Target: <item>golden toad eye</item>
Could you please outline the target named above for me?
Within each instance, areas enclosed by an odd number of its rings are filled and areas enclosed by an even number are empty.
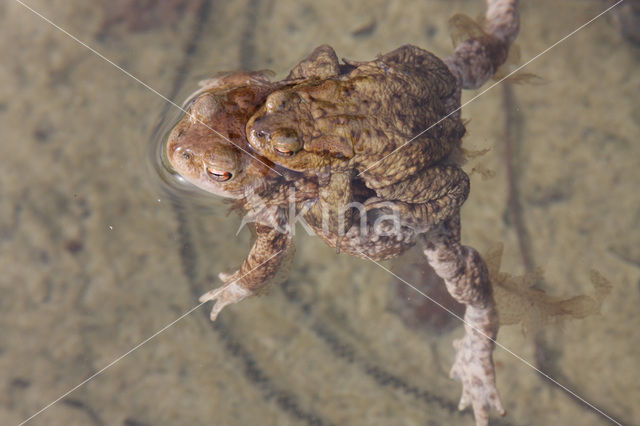
[[[288,157],[294,155],[294,152],[291,150],[285,148],[277,147],[279,146],[274,146],[274,150],[280,155]]]
[[[222,171],[211,168],[213,167],[208,167],[207,166],[206,171],[209,177],[218,182],[223,182],[227,181],[231,179],[233,175],[230,172],[226,171]]]
[[[288,129],[277,132],[279,133],[272,135],[272,145],[274,150],[277,154],[281,156],[290,157],[294,155],[302,149],[302,145],[295,132],[289,129]]]

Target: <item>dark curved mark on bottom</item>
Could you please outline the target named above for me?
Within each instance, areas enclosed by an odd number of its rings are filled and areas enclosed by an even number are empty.
[[[81,400],[72,398],[66,398],[62,400],[63,404],[83,412],[89,417],[94,425],[99,426],[105,425],[105,422],[101,418],[93,407],[89,404]]]
[[[275,387],[272,382],[259,367],[247,349],[242,346],[231,330],[224,325],[219,318],[216,322],[211,323],[212,328],[218,333],[227,350],[244,365],[244,372],[247,378],[262,390],[266,401],[275,400],[278,407],[296,418],[304,421],[311,426],[333,425],[325,420],[316,414],[307,412],[302,409],[294,396]],[[200,295],[200,290],[197,286],[197,268],[198,260],[186,222],[186,216],[181,206],[171,203],[178,223],[178,233],[180,241],[180,257],[184,274],[187,279],[191,292],[197,300]],[[186,54],[182,62],[178,67],[170,95],[171,100],[179,93],[193,53],[197,50],[199,37],[211,12],[211,1],[205,1],[202,5],[197,23],[186,47]],[[243,50],[250,46],[249,42],[245,40]],[[166,116],[166,110],[171,107],[167,105],[162,115]],[[208,321],[207,311],[204,311]],[[254,36],[250,32],[249,37]]]
[[[262,391],[263,396],[266,401],[274,400],[279,408],[296,418],[311,426],[333,425],[314,412],[305,411],[300,405],[295,396],[288,392],[278,389],[271,380],[260,368],[251,354],[238,340],[231,329],[226,326],[220,317],[214,322],[209,322],[208,310],[201,310],[206,317],[213,330],[217,332],[227,351],[243,365],[245,376]],[[196,300],[202,291],[197,284],[196,268],[198,262],[196,253],[191,242],[191,235],[186,225],[186,219],[183,209],[176,204],[172,204],[174,208],[178,225],[178,233],[181,247],[180,254],[184,274],[187,278],[189,287]]]
[[[459,411],[456,403],[433,393],[408,383],[403,379],[381,367],[365,360],[359,359],[354,348],[340,339],[327,325],[315,319],[310,329],[322,340],[328,345],[332,353],[337,357],[357,366],[383,388],[391,388],[409,395],[430,405],[436,405],[453,415],[459,415],[472,418],[472,411],[468,409],[463,412]],[[287,300],[291,303],[298,306],[307,316],[311,316],[313,310],[312,306],[301,298],[289,280],[282,285]],[[513,424],[500,419],[492,419],[491,425],[512,426]]]
[[[211,323],[214,330],[217,331],[227,350],[238,360],[244,364],[244,371],[247,378],[261,389],[266,401],[270,401],[275,399],[276,404],[284,411],[303,421],[312,426],[330,425],[330,423],[322,419],[319,415],[303,410],[297,400],[295,396],[288,392],[276,389],[271,381],[258,366],[256,362],[247,349],[242,346],[235,337],[230,329],[226,327],[219,317],[216,321]],[[197,293],[200,290],[195,289]]]
[[[511,223],[507,222],[507,226],[512,225],[515,231],[523,264],[527,273],[535,269],[535,261],[533,255],[531,239],[524,219],[521,192],[520,178],[517,173],[518,168],[522,169],[522,161],[518,161],[517,155],[518,147],[522,139],[522,129],[525,118],[518,113],[520,109],[511,83],[507,81],[502,83],[503,89],[502,107],[504,114],[504,132],[505,166],[507,173],[507,183],[508,189],[507,212]],[[542,334],[538,333],[534,340],[536,356],[536,366],[541,372],[557,379],[571,390],[577,388],[556,366],[555,362],[556,358],[548,346]],[[569,400],[586,410],[599,416],[602,415],[593,408],[571,394],[567,393]],[[607,414],[620,424],[629,424],[630,422],[620,420],[619,416],[613,416],[609,411]],[[553,388],[558,388],[555,384],[545,378],[542,383]],[[543,280],[535,284],[543,287],[548,286]]]
[[[330,329],[327,325],[315,319],[310,329],[322,340],[328,345],[332,353],[337,357],[356,365],[366,374],[382,387],[389,387],[403,392],[427,403],[432,404],[436,404],[445,410],[453,414],[459,414],[456,403],[434,394],[426,390],[422,390],[415,386],[408,383],[401,378],[385,370],[384,368],[361,359],[357,356],[356,351],[348,344],[344,342],[334,333]],[[310,314],[313,310],[311,305],[302,300],[290,282],[288,281],[283,284],[284,292],[288,301],[295,305],[299,305],[306,314]]]

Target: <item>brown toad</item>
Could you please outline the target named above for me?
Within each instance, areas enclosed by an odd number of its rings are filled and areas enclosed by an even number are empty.
[[[211,313],[213,321],[224,306],[237,302],[257,292],[269,283],[285,277],[288,268],[285,262],[293,256],[292,229],[289,216],[298,212],[311,229],[334,248],[337,237],[320,232],[321,218],[316,218],[307,206],[317,198],[317,184],[295,173],[285,171],[281,174],[266,161],[250,154],[244,131],[245,124],[269,92],[286,83],[270,83],[264,74],[238,72],[202,82],[204,86],[192,95],[186,113],[167,135],[165,154],[173,169],[188,181],[208,192],[227,198],[235,199],[236,207],[244,209],[250,222],[255,222],[255,241],[246,259],[238,270],[231,274],[219,274],[225,285],[202,295],[201,301],[216,301]],[[382,260],[399,254],[415,244],[416,234],[409,228],[398,227],[396,231],[391,233],[387,222],[377,221],[372,210],[365,228],[355,224],[342,240],[342,249],[345,253]],[[372,194],[365,187],[356,183],[353,192],[356,198],[363,201]],[[376,226],[386,227],[387,235],[372,232]]]
[[[313,209],[326,209],[330,231],[341,233],[343,220],[349,225],[354,213],[346,208],[353,200],[350,192],[351,182],[359,174],[367,187],[375,191],[377,197],[387,203],[393,202],[396,210],[406,224],[423,231],[454,213],[466,199],[469,184],[467,175],[454,163],[459,156],[460,141],[465,129],[455,109],[459,106],[459,93],[455,78],[444,63],[432,54],[414,46],[404,46],[371,62],[347,62],[341,66],[333,49],[327,45],[319,47],[304,61],[292,70],[288,79],[305,78],[302,83],[272,92],[265,103],[247,124],[247,134],[251,145],[259,154],[287,168],[318,177],[321,190],[319,202]],[[389,155],[402,146],[403,155]],[[375,201],[366,208],[376,208],[380,205]]]
[[[368,188],[374,190],[378,200],[366,202],[367,208],[377,208],[380,200],[392,204],[404,223],[423,233],[424,253],[436,273],[444,280],[450,294],[459,302],[465,304],[465,336],[453,344],[457,350],[451,375],[463,383],[460,409],[472,405],[477,425],[487,425],[490,408],[505,414],[496,389],[492,352],[499,325],[486,265],[476,250],[460,244],[459,209],[468,194],[468,178],[461,169],[460,140],[465,132],[459,114],[461,89],[476,88],[492,77],[507,58],[509,47],[517,35],[519,24],[516,0],[487,0],[488,7],[481,31],[458,45],[451,56],[441,61],[430,53],[413,46],[404,46],[373,61],[339,63],[333,49],[322,45],[305,61],[292,70],[290,77],[305,77],[305,82],[270,93],[264,105],[247,124],[248,139],[256,152],[282,166],[318,178],[319,201],[314,208],[326,211],[330,216],[331,230],[339,233],[341,224],[352,219],[345,211],[352,199],[349,191],[355,178],[360,178]]]

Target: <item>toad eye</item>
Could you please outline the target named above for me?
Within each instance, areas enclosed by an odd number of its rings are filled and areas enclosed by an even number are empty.
[[[211,167],[206,167],[206,171],[208,176],[214,180],[218,182],[225,182],[231,179],[233,175],[231,172],[225,171],[217,170]]]
[[[293,131],[285,131],[284,134],[276,134],[272,136],[272,146],[274,150],[278,155],[286,157],[290,157],[294,155],[302,149],[302,145],[299,139]]]
[[[294,155],[294,152],[285,148],[278,147],[274,147],[275,150],[279,155],[289,157]]]

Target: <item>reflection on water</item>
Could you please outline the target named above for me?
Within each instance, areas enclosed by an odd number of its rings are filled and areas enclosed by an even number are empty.
[[[0,170],[1,325],[0,352],[0,410],[3,423],[18,424],[198,304],[197,296],[219,284],[217,273],[234,269],[247,252],[250,234],[235,235],[240,218],[226,214],[227,204],[181,182],[162,166],[158,141],[180,112],[16,3],[6,1],[0,8],[2,50],[9,59],[0,69],[0,123],[3,166]],[[398,297],[419,297],[396,291],[391,277],[373,264],[335,253],[317,239],[298,233],[296,258],[288,282],[265,295],[228,307],[212,325],[206,307],[199,308],[33,419],[32,424],[473,424],[470,413],[456,411],[460,385],[447,377],[453,355],[452,340],[462,334],[461,327],[446,327],[440,334],[406,326],[397,312]],[[471,195],[463,210],[463,241],[484,252],[497,241],[505,243],[502,270],[517,274],[525,272],[517,232],[508,210],[509,179],[516,181],[533,264],[544,266],[546,292],[563,298],[590,292],[589,268],[598,269],[614,286],[599,315],[565,322],[562,329],[549,325],[537,335],[524,335],[516,325],[501,328],[499,341],[617,420],[627,424],[638,417],[637,331],[640,275],[637,146],[640,119],[638,101],[637,48],[623,38],[607,14],[526,67],[548,84],[514,87],[513,109],[518,111],[513,151],[505,149],[503,128],[508,115],[499,85],[463,109],[463,118],[471,119],[464,143],[469,150],[491,149],[465,166],[496,172],[489,180],[473,174]],[[224,70],[273,68],[279,77],[319,43],[330,43],[342,57],[366,60],[408,42],[444,55],[451,50],[446,21],[456,11],[477,17],[485,7],[481,0],[341,3],[291,2],[153,2],[153,25],[136,18],[129,1],[60,4],[34,0],[28,4],[178,104],[197,87],[197,81]],[[498,383],[508,415],[495,424],[607,424],[606,420],[502,350],[496,350]],[[603,10],[608,2],[576,0],[560,2],[522,2],[523,23],[518,41],[525,62]]]

